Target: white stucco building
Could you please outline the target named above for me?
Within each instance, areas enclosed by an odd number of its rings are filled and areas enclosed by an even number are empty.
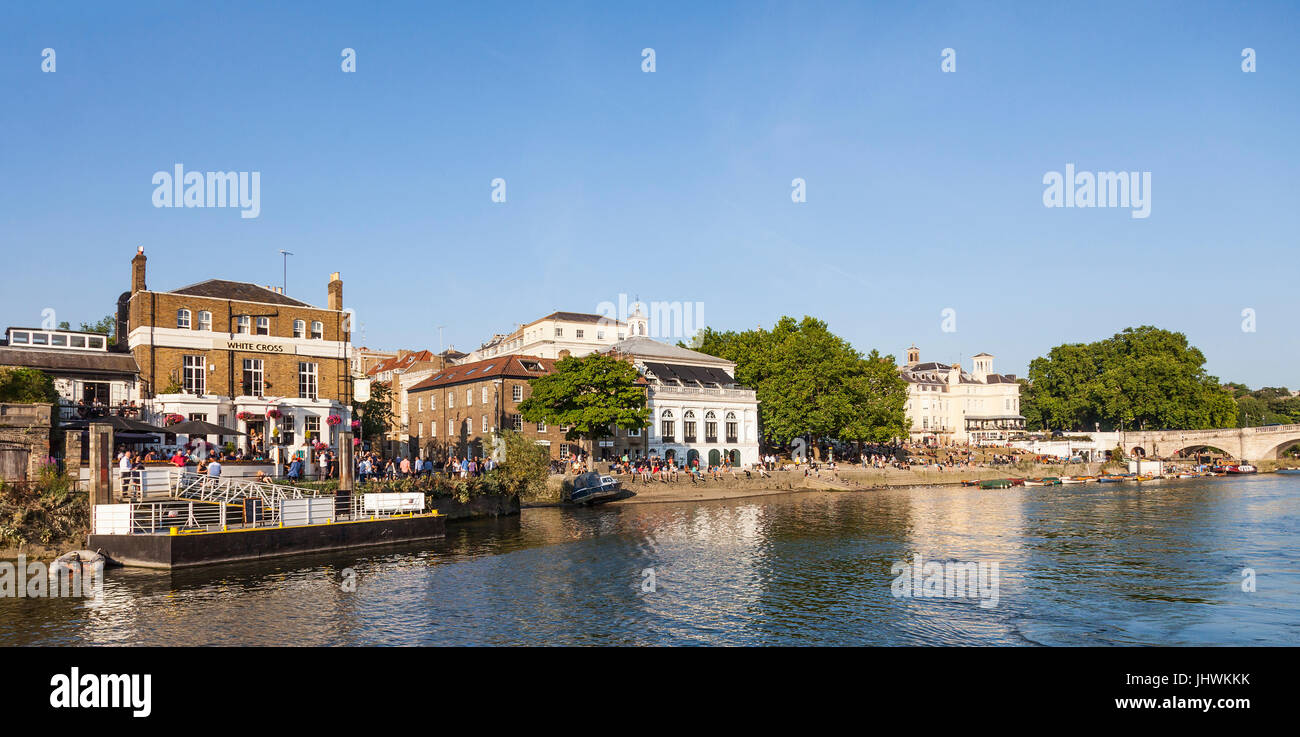
[[[647,334],[647,321],[639,309],[625,322],[596,314],[568,312],[556,312],[520,326],[513,333],[497,335],[458,361],[463,364],[507,354],[524,354],[543,358],[558,359],[563,351],[576,357],[607,349],[628,337]]]
[[[984,352],[974,356],[972,370],[966,373],[960,366],[934,362],[920,363],[918,349],[914,345],[907,350],[907,363],[900,368],[901,377],[908,383],[908,397],[905,410],[911,424],[910,440],[932,444],[977,444],[1002,443],[1023,433],[1025,418],[1019,414],[1019,384],[1014,375],[1002,375],[993,372],[993,356]]]
[[[758,404],[754,390],[739,386],[734,378],[735,363],[717,357],[682,348],[637,335],[616,343],[608,352],[630,358],[646,381],[651,421],[646,440],[648,453],[688,464],[698,457],[701,466],[716,465],[724,458],[735,464],[747,466],[759,461]],[[637,318],[629,318],[630,325]]]

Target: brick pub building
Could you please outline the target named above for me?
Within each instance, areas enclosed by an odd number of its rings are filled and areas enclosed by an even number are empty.
[[[327,308],[320,308],[287,296],[281,290],[243,282],[212,279],[171,291],[152,291],[146,285],[146,258],[141,248],[132,260],[131,290],[118,300],[118,331],[138,364],[143,393],[156,422],[172,413],[241,430],[249,435],[207,439],[212,442],[233,442],[247,450],[281,448],[288,457],[318,441],[333,444],[335,433],[349,423],[352,394],[348,317],[342,308],[342,282],[336,272],[327,285]],[[338,417],[337,424],[330,425],[329,417]]]

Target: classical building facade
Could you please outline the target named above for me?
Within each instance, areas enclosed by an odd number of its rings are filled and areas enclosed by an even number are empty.
[[[994,356],[983,352],[974,356],[971,371],[967,372],[959,366],[935,362],[920,363],[918,349],[914,345],[907,350],[907,363],[900,368],[901,377],[908,383],[908,398],[905,409],[911,424],[910,440],[932,444],[984,444],[1005,442],[1023,433],[1025,418],[1019,414],[1019,384],[1014,375],[1001,375],[993,371]]]
[[[638,335],[616,343],[607,352],[632,360],[647,384],[647,401],[652,417],[646,440],[646,453],[688,464],[697,459],[702,466],[717,465],[724,459],[732,464],[749,465],[759,461],[758,403],[754,390],[739,386],[734,378],[734,362],[672,345]]]
[[[279,289],[241,282],[212,279],[171,291],[150,291],[146,285],[146,259],[142,248],[132,260],[131,290],[119,299],[118,330],[139,368],[144,395],[156,420],[174,414],[237,429],[248,435],[221,438],[252,450],[278,447],[294,454],[317,442],[333,443],[337,428],[349,424],[352,384],[347,318],[342,305],[342,281],[335,272],[327,285],[327,307],[321,308],[287,296]]]
[[[501,429],[512,430],[548,448],[553,459],[564,459],[580,451],[579,442],[565,439],[565,428],[524,421],[517,406],[532,394],[529,380],[552,373],[554,359],[526,355],[510,354],[474,362],[452,365],[407,389],[412,442],[419,450],[419,455],[440,462],[449,457],[486,456],[491,454],[494,435]]]
[[[608,348],[631,335],[645,335],[645,320],[639,310],[625,322],[595,314],[568,312],[556,312],[520,326],[510,334],[498,334],[465,357],[462,363],[469,363],[501,355],[518,354],[557,359],[563,355],[582,356]]]

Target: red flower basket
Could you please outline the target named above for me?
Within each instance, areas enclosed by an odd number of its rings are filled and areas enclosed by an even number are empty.
[[[326,423],[331,426],[339,425],[343,421],[339,415],[329,415],[326,419]]]
[[[171,426],[185,421],[185,417],[183,415],[176,413],[169,413],[164,418],[165,425]]]
[[[282,417],[282,414],[280,410],[272,408],[267,410],[266,415],[269,418],[274,419],[278,419]]]
[[[253,413],[245,411],[241,411],[236,414],[237,419],[241,420],[246,421],[253,419],[254,417]]]

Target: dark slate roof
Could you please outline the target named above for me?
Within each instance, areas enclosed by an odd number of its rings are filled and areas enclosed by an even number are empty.
[[[714,383],[726,388],[735,384],[735,379],[724,370],[714,367],[705,367],[653,362],[645,362],[645,366],[658,379],[665,382],[674,379],[678,379],[684,384],[695,382],[706,384]]]
[[[216,279],[211,279],[172,291],[171,294],[186,295],[240,301],[257,302],[300,307],[314,307],[309,304],[292,298],[256,284]]]
[[[24,348],[0,347],[0,366],[11,366],[63,372],[130,374],[138,374],[139,370],[133,355],[125,353],[97,351],[57,350],[44,350]]]
[[[624,325],[624,323],[596,314],[581,313],[558,311],[529,323],[529,325],[548,320],[555,320],[571,322],[598,323],[603,320],[615,325]]]

